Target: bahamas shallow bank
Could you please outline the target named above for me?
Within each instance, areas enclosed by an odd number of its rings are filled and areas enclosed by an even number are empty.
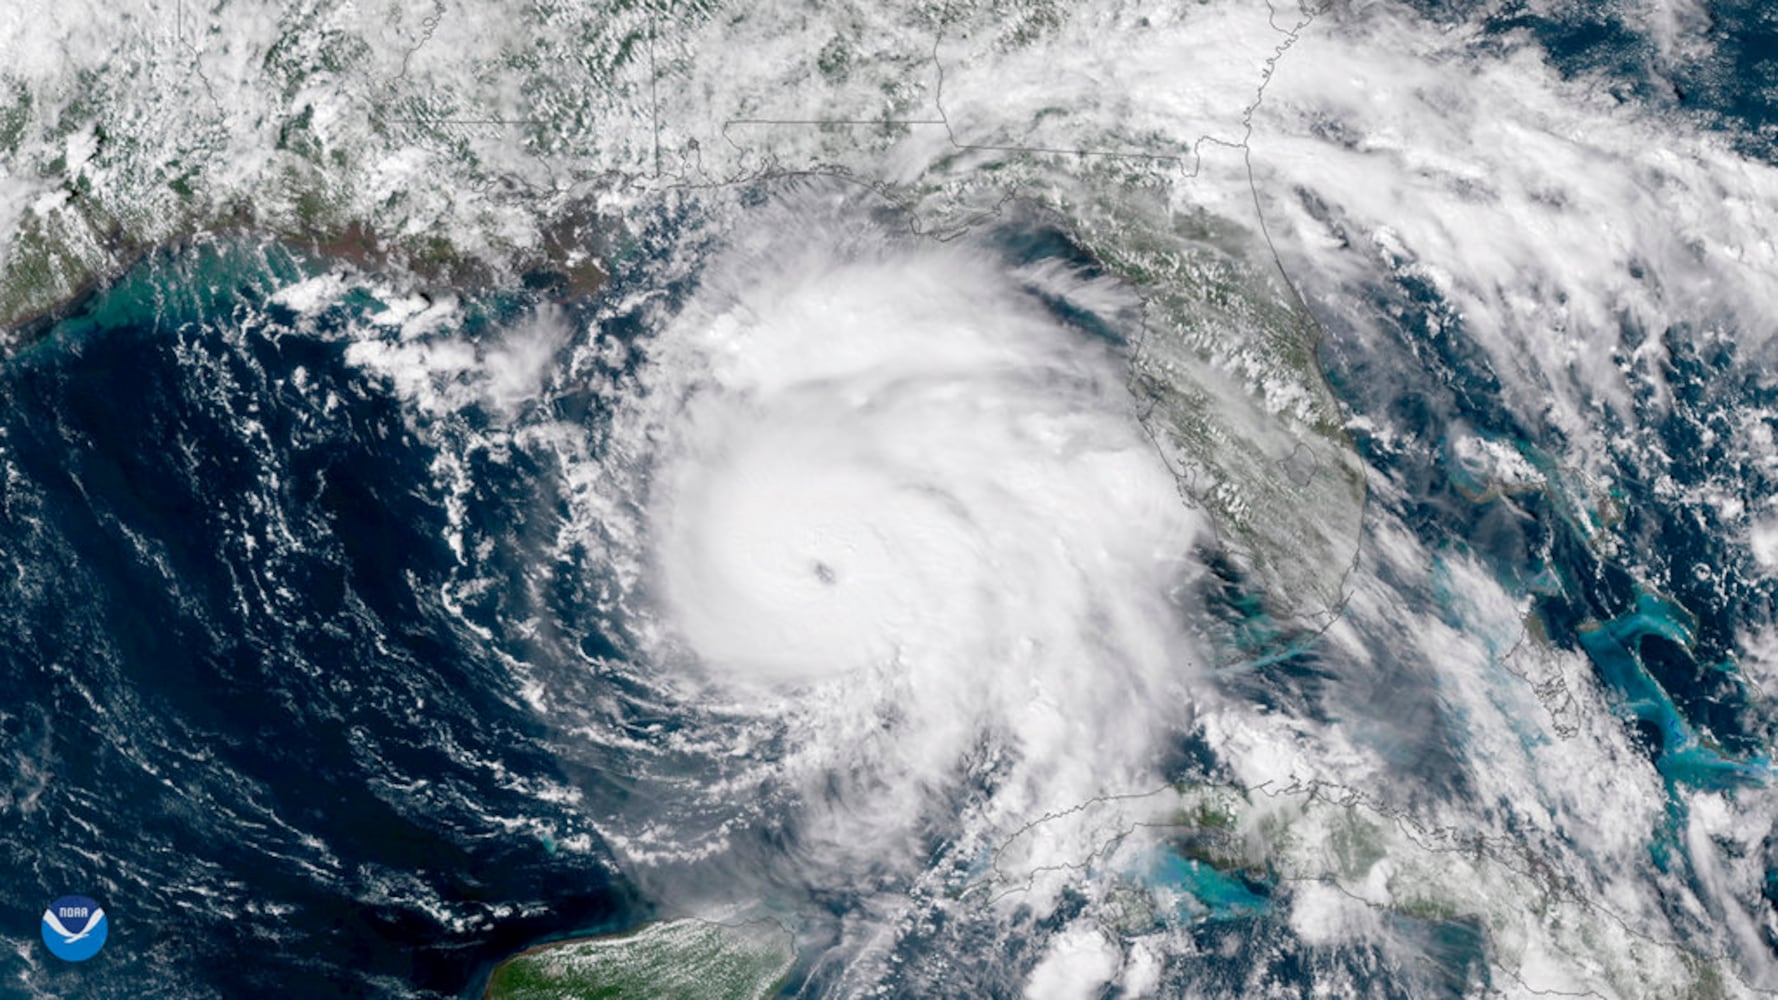
[[[574,958],[587,984],[644,990],[710,961],[748,991],[817,996],[1754,996],[1778,988],[1771,687],[1778,675],[1778,395],[1770,315],[1778,314],[1777,182],[1751,45],[1760,8],[1737,4],[1237,3],[620,5],[61,5],[0,13],[0,313],[11,319],[0,372],[0,663],[26,702],[0,712],[7,893],[26,900],[86,885],[120,916],[104,965],[70,970],[10,937],[0,972],[30,996],[85,988],[203,997],[296,983],[314,994],[458,996]],[[45,845],[107,842],[97,858]]]

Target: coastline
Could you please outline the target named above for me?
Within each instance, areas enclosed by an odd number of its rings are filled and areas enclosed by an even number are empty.
[[[596,219],[570,212],[547,228],[541,250],[496,261],[464,250],[442,236],[432,235],[401,241],[385,240],[372,225],[356,219],[339,228],[293,230],[255,224],[248,213],[240,212],[217,225],[198,227],[158,240],[120,242],[102,262],[87,263],[66,294],[46,302],[29,302],[15,313],[0,314],[0,361],[40,343],[58,324],[78,315],[155,253],[176,253],[208,242],[237,241],[274,243],[315,259],[393,278],[421,292],[485,290],[503,284],[520,285],[561,302],[592,296],[604,288],[609,276],[597,254],[588,251],[587,243],[599,243],[607,228]],[[0,299],[5,299],[5,285],[17,279],[8,260],[4,278],[0,278]]]

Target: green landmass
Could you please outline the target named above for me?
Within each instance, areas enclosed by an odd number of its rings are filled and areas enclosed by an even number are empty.
[[[794,957],[793,935],[779,923],[768,920],[732,925],[696,920],[679,920],[652,924],[629,934],[578,939],[538,947],[508,959],[495,968],[483,997],[488,1000],[760,1000],[773,995],[785,979]]]

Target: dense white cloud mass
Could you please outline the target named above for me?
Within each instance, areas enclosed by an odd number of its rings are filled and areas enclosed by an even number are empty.
[[[1090,1000],[1101,995],[1117,973],[1120,962],[1119,951],[1098,931],[1090,927],[1070,927],[1057,937],[1044,957],[1033,970],[1022,995],[1028,1000]]]
[[[1113,350],[1057,320],[979,244],[932,244],[870,223],[855,198],[802,194],[752,213],[731,244],[717,251],[692,300],[649,345],[639,387],[616,418],[613,445],[638,463],[629,498],[643,513],[647,568],[637,595],[658,638],[651,653],[663,670],[690,670],[736,710],[789,721],[787,770],[808,794],[813,835],[844,856],[837,877],[862,858],[893,863],[933,795],[995,771],[996,792],[966,819],[975,837],[1114,788],[1153,787],[1156,747],[1188,717],[1186,686],[1203,661],[1186,641],[1178,595],[1194,572],[1186,556],[1203,529],[1143,430]],[[1090,303],[1097,284],[1050,281]]]
[[[990,910],[996,945],[1055,918],[1002,993],[1168,995],[1211,907],[1175,884],[1160,916],[1131,901],[1178,830],[1214,825],[1225,869],[1267,873],[1296,948],[1414,970],[1428,948],[1406,928],[1445,921],[1485,939],[1471,992],[1668,996],[1772,989],[1774,913],[1762,894],[1773,790],[1688,788],[1657,771],[1621,716],[1626,708],[1581,650],[1548,641],[1533,609],[1553,579],[1507,579],[1465,539],[1429,538],[1411,470],[1460,465],[1474,489],[1509,533],[1541,516],[1581,525],[1579,547],[1651,590],[1722,571],[1613,533],[1627,473],[1725,539],[1725,559],[1769,576],[1778,556],[1772,414],[1731,407],[1697,445],[1724,444],[1723,468],[1692,482],[1653,425],[1676,411],[1674,353],[1732,346],[1734,378],[1769,381],[1778,297],[1778,171],[1695,123],[1622,97],[1596,75],[1563,73],[1530,37],[1429,20],[1405,3],[1106,2],[1068,5],[835,4],[612,11],[538,3],[509,16],[449,3],[435,21],[355,7],[231,7],[215,21],[130,33],[110,6],[83,20],[0,14],[0,52],[63,44],[67,60],[25,59],[5,72],[34,102],[0,186],[0,244],[21,255],[44,232],[84,255],[102,242],[82,205],[128,203],[150,237],[198,223],[262,185],[261,218],[292,226],[302,207],[511,263],[535,258],[556,213],[585,209],[625,237],[681,212],[682,242],[636,240],[661,287],[691,277],[687,300],[627,285],[587,329],[549,312],[497,339],[455,337],[453,302],[397,301],[345,355],[388,381],[440,447],[440,484],[470,490],[467,451],[545,455],[564,480],[557,572],[593,576],[635,662],[572,661],[575,670],[633,685],[657,725],[616,735],[597,711],[519,663],[527,699],[580,745],[620,748],[637,762],[635,799],[591,820],[638,881],[680,908],[796,910],[837,993],[909,975],[895,949]],[[1214,674],[1187,593],[1211,536],[1234,552],[1297,560],[1315,607],[1276,616],[1316,625],[1306,679],[1281,672],[1272,647]],[[1122,279],[1055,261],[1013,266],[986,235],[1017,203],[1062,221]],[[1615,4],[1667,60],[1696,54],[1698,3]],[[99,67],[125,35],[135,40],[88,103],[154,141],[103,143],[75,108],[75,69]],[[1498,427],[1404,425],[1391,407],[1451,391],[1486,399]],[[1744,676],[1768,700],[1778,674],[1778,628],[1749,620],[1738,637]],[[1163,759],[1186,731],[1202,739],[1216,781],[1166,788]],[[610,411],[587,426],[529,406],[582,390]],[[843,918],[797,911],[806,893],[845,887],[864,900]],[[1366,359],[1337,407],[1316,366],[1329,357]],[[1059,319],[1056,302],[1115,321],[1122,348]],[[298,309],[339,299],[345,284],[324,278],[285,292]],[[1420,337],[1400,336],[1407,286],[1432,306]],[[1330,960],[1315,982],[1338,994],[1355,974]],[[168,192],[185,170],[197,178],[197,208]],[[748,840],[763,830],[792,847],[781,859]],[[1156,418],[1163,388],[1178,391],[1173,423]],[[170,76],[151,48],[203,71]],[[619,334],[616,317],[641,315],[649,331]],[[1328,334],[1315,356],[1303,307]],[[1364,469],[1346,432],[1369,441]]]
[[[678,401],[686,368],[699,375],[672,421],[670,445],[653,475],[660,570],[667,602],[695,652],[714,668],[784,680],[814,680],[900,662],[924,691],[952,676],[989,673],[1002,657],[1036,660],[1018,673],[1041,676],[1043,661],[1095,661],[1083,644],[1101,630],[1076,624],[1101,614],[1115,636],[1120,618],[1145,628],[1168,617],[1153,605],[1191,534],[1175,486],[1142,436],[1114,358],[1016,297],[1006,278],[962,250],[903,241],[864,260],[846,260],[815,233],[784,248],[764,246],[705,285],[696,304],[655,345],[650,362],[673,369],[651,392]],[[798,234],[819,225],[786,211],[783,228]],[[1033,656],[1010,649],[1014,639],[1047,649]],[[1135,596],[1135,611],[1118,612],[1124,594]],[[1163,635],[1141,643],[1159,651]]]

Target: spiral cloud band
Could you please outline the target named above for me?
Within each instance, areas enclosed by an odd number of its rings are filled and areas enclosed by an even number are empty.
[[[965,825],[981,836],[1152,776],[1154,745],[1187,710],[1182,683],[1193,671],[1177,598],[1191,571],[1187,556],[1203,525],[1142,429],[1115,348],[1060,321],[1042,303],[1064,296],[1081,309],[1121,300],[1117,290],[1052,266],[1015,271],[984,245],[945,245],[859,223],[856,207],[763,208],[705,275],[693,300],[652,343],[626,434],[654,444],[646,490],[651,602],[660,615],[658,659],[679,663],[765,717],[791,719],[789,781],[813,788],[803,829],[844,868],[855,853],[880,857],[947,788],[993,786]]]

